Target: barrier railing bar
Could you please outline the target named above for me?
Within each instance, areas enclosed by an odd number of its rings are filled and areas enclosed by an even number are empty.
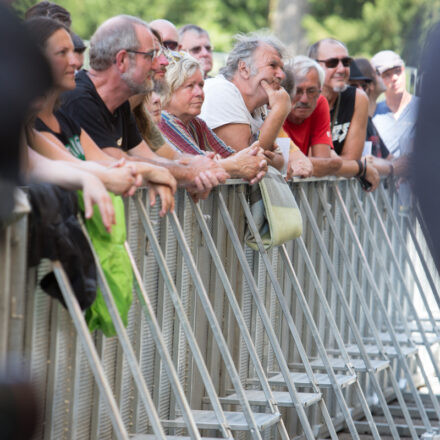
[[[414,394],[417,406],[423,423],[428,432],[432,432],[432,427],[421,400],[411,374],[407,360],[398,341],[397,337],[385,306],[383,302],[375,280],[374,274],[372,273],[367,259],[354,227],[341,193],[337,185],[333,184],[334,190],[344,218],[353,241],[357,247],[359,255],[364,264],[363,268],[372,288],[372,293],[381,312],[387,329],[390,334],[392,342],[396,351],[397,355],[411,391]],[[414,438],[417,438],[417,433],[413,433]]]
[[[438,334],[438,331],[434,316],[433,316],[428,303],[427,302],[425,294],[419,278],[416,273],[414,265],[411,259],[406,246],[405,241],[399,226],[394,212],[391,207],[390,203],[386,196],[382,187],[379,188],[381,197],[386,208],[389,216],[398,236],[401,245],[404,251],[407,262],[410,266],[412,272],[417,280],[417,286],[421,295],[423,295],[423,300],[432,325],[435,333]],[[434,282],[431,274],[428,269],[427,264],[422,252],[414,230],[410,221],[409,216],[405,216],[406,223],[417,252],[421,263],[431,288],[433,294],[440,308],[440,296]]]
[[[150,301],[147,293],[143,285],[142,279],[127,241],[124,246],[129,257],[134,274],[139,300],[144,311],[145,318],[150,330],[160,357],[163,362],[177,401],[187,426],[188,431],[192,439],[199,440],[201,437],[192,415],[191,410],[185,396],[171,358],[164,341]]]
[[[198,368],[218,421],[220,430],[224,438],[231,438],[232,435],[216,392],[198,345],[173,280],[168,268],[163,254],[154,232],[150,221],[139,195],[135,194],[134,199],[141,222],[148,237],[161,272],[168,292],[178,315],[180,323],[184,331],[190,348]]]
[[[100,288],[113,324],[117,333],[119,342],[124,353],[129,367],[148,416],[155,435],[164,440],[166,439],[165,434],[146,383],[141,371],[128,335],[118,311],[109,286],[95,250],[87,231],[81,219],[80,220],[83,232],[89,243],[89,246],[94,257],[97,270],[98,283]]]
[[[387,360],[388,357],[384,351],[383,345],[380,339],[378,331],[371,315],[355,272],[339,233],[334,219],[326,200],[321,186],[319,185],[317,189],[320,200],[330,227],[337,244],[338,249],[341,254],[353,285],[355,294],[359,302],[361,308],[372,332],[380,353],[383,359]],[[336,282],[339,298],[345,311],[345,316],[352,330],[362,358],[366,364],[369,375],[385,416],[389,424],[392,435],[396,438],[400,438],[395,424],[384,395],[375,375],[370,359],[366,351],[362,337],[352,315],[348,304],[338,282]],[[406,421],[409,426],[413,424],[408,410],[396,380],[391,370],[389,373],[393,389],[398,399],[402,404],[402,410]],[[314,219],[309,218],[313,228]],[[325,252],[325,248],[321,247],[321,252]],[[317,236],[320,232],[315,228]]]
[[[239,191],[239,197],[247,220],[258,246],[260,255],[262,258],[274,290],[282,309],[283,315],[288,325],[292,337],[296,344],[302,360],[305,369],[309,376],[313,378],[314,374],[309,362],[307,355],[302,344],[300,336],[293,321],[289,308],[278,281],[263,245],[262,241],[243,191]],[[348,427],[354,439],[359,437],[349,410],[333,370],[329,363],[325,350],[320,350],[323,346],[319,334],[315,333],[316,338],[315,342],[320,352],[324,357],[325,366],[331,382],[334,391],[338,399],[338,402],[346,420]],[[357,378],[354,372],[350,374],[356,377],[356,383]],[[313,325],[309,321],[308,325]]]
[[[379,399],[384,409],[384,413],[390,426],[391,433],[395,439],[399,438],[395,424],[387,406],[385,398],[377,381],[374,370],[364,345],[362,338],[344,294],[343,290],[327,249],[324,242],[316,221],[311,212],[309,204],[302,187],[300,187],[299,192],[302,204],[324,260],[331,277],[338,298],[343,309],[350,328],[359,347],[361,357],[365,363],[366,367],[377,393]],[[324,310],[338,344],[340,348],[342,357],[349,368],[349,372],[353,370],[352,364],[344,343],[337,327],[323,291],[318,281],[317,276],[301,236],[298,240],[298,242],[302,255],[306,262],[322,306]],[[374,426],[372,433],[374,437],[380,438],[378,431],[359,383],[357,383],[357,392],[367,418],[368,422]],[[330,225],[330,227],[335,226],[327,205],[325,204],[326,220]],[[318,195],[322,204],[326,203],[322,189],[318,187]],[[353,276],[351,264],[348,264],[349,275]],[[355,294],[358,294],[359,285],[354,286]],[[302,289],[298,284],[296,289]],[[385,360],[388,357],[383,356]],[[293,266],[289,271],[293,270]]]
[[[391,243],[390,242],[381,218],[374,201],[370,195],[369,200],[375,211],[376,215],[376,219],[380,226],[384,238],[387,245],[403,288],[403,293],[406,299],[412,313],[426,350],[427,350],[437,377],[440,378],[440,371],[435,358],[432,352],[431,346],[427,339],[426,334],[415,307],[409,291],[405,283],[405,279]],[[359,200],[354,197],[356,208],[357,208],[362,222],[367,233],[373,234],[366,218]],[[396,307],[400,307],[400,303],[394,292],[391,280],[387,273],[384,273],[386,280]],[[370,241],[375,252],[375,257],[383,268],[383,260],[376,243],[373,239],[372,235],[370,235]],[[411,333],[408,327],[408,323],[403,312],[401,318],[409,344],[412,345]],[[431,396],[435,407],[439,406],[433,393]],[[350,190],[354,195],[354,188],[350,184]],[[425,303],[425,307],[430,306]],[[422,371],[424,369],[422,364]]]
[[[60,262],[55,260],[52,264],[54,271],[57,280],[65,302],[81,342],[97,384],[107,406],[110,418],[113,426],[114,432],[118,440],[128,440],[128,435],[123,422],[115,399],[110,386],[106,378],[105,373],[80,308],[72,290],[70,283]]]
[[[315,438],[307,416],[299,399],[295,384],[293,383],[287,363],[276,336],[272,326],[271,327],[270,319],[258,293],[258,289],[247,261],[244,251],[241,246],[241,243],[236,232],[231,218],[227,210],[222,194],[218,191],[219,209],[243,271],[244,276],[252,294],[253,298],[269,339],[273,348],[281,372],[291,396],[306,437],[310,440]],[[333,439],[337,438],[330,415],[328,413],[325,403],[321,399],[321,410],[329,430],[332,434]],[[311,378],[312,387],[314,392],[320,393],[313,375]]]
[[[186,263],[189,269],[201,302],[204,309],[213,333],[214,338],[221,353],[234,388],[239,398],[240,404],[250,428],[250,433],[253,438],[260,439],[261,435],[258,428],[248,401],[243,388],[237,371],[230,352],[227,347],[227,345],[204,286],[191,253],[189,249],[175,212],[169,214],[169,219],[176,237],[178,241]]]
[[[411,311],[414,315],[414,318],[418,329],[421,334],[422,339],[428,350],[436,372],[436,376],[440,378],[440,371],[437,365],[437,361],[432,357],[433,355],[428,341],[422,324],[420,318],[414,305],[413,300],[406,284],[404,275],[398,261],[394,250],[389,238],[384,224],[377,207],[376,203],[370,193],[369,199],[375,213],[377,221],[380,226],[383,236],[387,245],[401,282],[405,296]],[[412,273],[424,306],[428,315],[433,328],[435,328],[435,320],[433,316],[423,288],[410,257],[399,228],[397,228],[397,231],[403,252]],[[392,216],[391,211],[388,215]]]
[[[274,413],[278,411],[277,405],[266,376],[258,356],[242,314],[238,303],[221,259],[207,225],[199,204],[195,204],[191,199],[191,203],[198,223],[224,288],[231,308],[233,312],[252,361],[257,375],[259,379],[271,412]],[[280,436],[284,439],[289,439],[283,420],[280,418],[279,427]]]

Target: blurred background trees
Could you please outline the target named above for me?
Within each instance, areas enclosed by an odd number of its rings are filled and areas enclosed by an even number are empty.
[[[408,64],[415,66],[426,34],[431,25],[440,19],[440,0],[242,0],[150,0],[145,3],[134,0],[59,0],[58,3],[70,11],[73,18],[73,30],[87,40],[99,24],[107,18],[122,13],[136,15],[148,21],[158,18],[167,18],[178,26],[190,23],[197,23],[209,31],[216,50],[228,51],[233,43],[232,36],[238,32],[248,32],[263,28],[270,28],[289,46],[293,53],[304,53],[307,45],[323,37],[332,36],[345,42],[351,54],[357,56],[370,56],[381,49],[392,49],[400,53]],[[16,0],[14,6],[20,14],[37,0]]]

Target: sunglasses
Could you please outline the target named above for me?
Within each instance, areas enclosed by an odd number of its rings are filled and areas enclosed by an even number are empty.
[[[342,58],[331,58],[324,60],[315,60],[317,61],[325,64],[326,68],[334,68],[338,66],[339,62],[341,62],[344,67],[349,67],[354,59],[350,57],[344,57]]]
[[[141,51],[136,50],[126,49],[126,52],[144,55],[144,57],[149,58],[152,60],[158,55],[158,51],[154,49],[151,50],[147,52]]]
[[[173,50],[173,51],[177,49],[178,45],[178,42],[173,40],[166,40],[162,42],[162,45],[168,49]]]
[[[204,46],[196,46],[192,48],[191,47],[188,51],[192,54],[196,55],[200,53],[201,52],[203,47],[204,47],[207,52],[210,53],[214,50],[213,49],[211,45],[208,45]]]

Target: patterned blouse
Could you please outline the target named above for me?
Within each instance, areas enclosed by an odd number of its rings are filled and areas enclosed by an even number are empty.
[[[235,152],[235,151],[224,143],[207,125],[203,120],[197,117],[191,120],[188,124],[184,124],[179,118],[163,110],[161,120],[158,126],[162,133],[168,140],[172,147],[179,151],[190,154],[201,154],[212,151],[224,158],[229,156]]]

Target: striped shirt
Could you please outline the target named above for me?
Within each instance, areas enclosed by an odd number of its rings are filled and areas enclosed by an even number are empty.
[[[161,120],[158,126],[162,133],[176,150],[190,154],[203,154],[206,152],[214,152],[224,158],[229,156],[235,152],[235,151],[224,143],[207,125],[203,120],[197,117],[191,120],[188,124],[184,124],[179,118],[163,110]]]

